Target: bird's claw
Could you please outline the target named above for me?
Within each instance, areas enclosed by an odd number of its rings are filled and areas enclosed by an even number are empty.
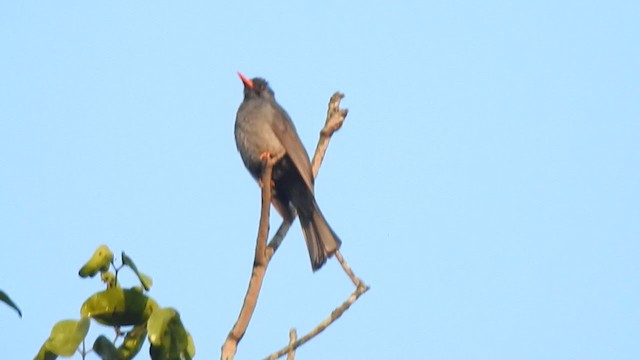
[[[272,156],[270,152],[265,151],[260,154],[260,160],[265,161],[266,161],[272,158]]]

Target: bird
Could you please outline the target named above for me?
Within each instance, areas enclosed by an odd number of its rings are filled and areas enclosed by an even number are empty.
[[[244,86],[244,98],[237,111],[234,133],[237,149],[245,166],[255,180],[260,183],[264,168],[264,157],[269,156],[275,160],[272,170],[272,204],[285,221],[291,223],[294,219],[293,209],[298,213],[304,238],[307,246],[313,272],[319,270],[341,245],[341,241],[329,225],[319,208],[314,195],[314,178],[308,154],[299,137],[293,122],[288,114],[276,101],[274,92],[265,79],[258,77],[249,79],[239,72],[237,72]]]

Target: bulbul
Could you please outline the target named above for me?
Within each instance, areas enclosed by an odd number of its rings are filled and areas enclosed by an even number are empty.
[[[341,241],[328,224],[317,205],[314,195],[314,179],[309,157],[288,114],[276,101],[273,91],[265,80],[261,78],[248,79],[238,72],[244,86],[244,98],[237,112],[234,132],[237,148],[247,169],[256,180],[261,179],[264,166],[263,155],[268,154],[277,160],[272,169],[273,192],[272,203],[284,220],[290,222],[294,221],[293,208],[298,212],[313,271],[318,270],[340,247]]]

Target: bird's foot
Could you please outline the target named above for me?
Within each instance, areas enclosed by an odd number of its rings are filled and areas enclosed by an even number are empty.
[[[260,188],[263,188],[264,184],[261,178],[259,178],[258,181]],[[275,183],[272,179],[271,181],[271,187],[273,188],[275,187]]]

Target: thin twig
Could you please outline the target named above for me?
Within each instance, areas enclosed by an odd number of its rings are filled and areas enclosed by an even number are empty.
[[[310,340],[323,331],[335,321],[363,294],[369,290],[369,286],[365,285],[363,281],[357,277],[341,255],[340,251],[336,251],[335,256],[345,272],[354,284],[356,288],[354,292],[322,322],[307,334],[295,342],[268,356],[266,359],[274,360],[290,353]],[[318,172],[326,151],[330,139],[334,132],[341,127],[348,113],[348,109],[339,109],[340,100],[345,96],[337,91],[330,99],[326,122],[324,127],[321,132],[312,163],[312,167],[314,178],[317,177]],[[274,252],[280,244],[290,225],[284,221],[275,237],[269,242],[269,248],[275,243]]]
[[[268,356],[266,359],[273,360],[277,359],[292,351],[293,351],[319,334],[335,321],[364,293],[369,290],[369,287],[360,279],[356,276],[344,259],[338,250],[335,255],[338,261],[347,275],[352,281],[357,289],[351,294],[347,300],[333,311],[329,317],[324,320],[315,328],[294,343],[289,342],[289,345],[274,353]]]
[[[321,131],[320,136],[312,162],[312,167],[314,178],[317,177],[319,169],[325,155],[330,139],[335,132],[342,127],[348,113],[348,109],[340,109],[340,101],[345,95],[339,92],[335,92],[330,99],[328,107],[325,125]]]
[[[289,351],[287,355],[287,360],[294,360],[295,356],[295,350],[296,349],[291,346],[297,341],[297,333],[295,328],[291,328],[289,334],[290,340],[289,344],[291,348]]]
[[[342,256],[339,250],[337,250],[335,254],[336,258],[342,267],[346,274],[347,274],[354,284],[357,287],[361,286],[363,283],[361,279],[357,278],[353,271],[352,270],[346,262]]]
[[[348,299],[337,308],[324,320],[314,329],[294,343],[287,346],[270,355],[265,358],[271,360],[280,358],[291,351],[296,349],[304,344],[323,331],[335,321],[364,293],[369,290],[369,287],[365,285],[361,285],[350,295]]]
[[[237,350],[237,346],[240,341],[246,332],[250,320],[255,309],[262,284],[268,263],[266,248],[266,241],[268,236],[269,224],[269,215],[272,192],[272,185],[271,181],[272,169],[275,160],[270,158],[265,161],[264,172],[262,178],[262,203],[253,268],[251,277],[241,310],[237,320],[227,337],[221,351],[221,359],[226,360],[233,359]]]
[[[272,250],[268,254],[270,259],[273,254],[278,249],[285,237],[292,224],[293,223],[283,220],[277,231],[272,238],[269,243],[267,247]],[[292,220],[297,216],[297,212],[292,208]]]
[[[324,126],[320,133],[320,135],[312,161],[311,161],[313,177],[316,178],[327,150],[330,140],[333,135],[343,124],[348,113],[348,109],[340,109],[340,101],[345,95],[339,92],[335,92],[331,97],[328,106],[327,114]],[[276,233],[270,241],[268,247],[273,250],[271,254],[277,250],[289,230],[291,223],[283,221]],[[294,210],[292,220],[297,216]]]

